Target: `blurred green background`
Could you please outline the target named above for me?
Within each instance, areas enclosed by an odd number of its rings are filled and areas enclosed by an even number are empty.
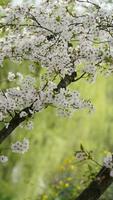
[[[53,108],[49,108],[38,114],[33,118],[34,125],[34,129],[30,131],[19,127],[14,132],[0,147],[2,153],[9,156],[9,160],[7,164],[0,164],[0,200],[71,200],[78,195],[89,182],[93,176],[99,169],[95,164],[81,163],[76,163],[74,156],[74,151],[78,150],[81,143],[89,150],[93,150],[95,157],[101,164],[106,153],[106,152],[113,151],[113,83],[113,77],[105,78],[107,77],[99,76],[95,84],[90,84],[82,80],[74,85],[70,86],[80,91],[82,97],[91,99],[95,107],[95,112],[91,114],[84,110],[76,112],[71,118],[64,118],[57,116],[55,111]],[[7,88],[8,82],[2,80],[6,79],[8,71],[23,71],[27,74],[27,67],[28,63],[23,63],[24,67],[19,68],[13,64],[8,61],[4,62],[4,68],[1,68],[0,79],[0,88]],[[30,150],[24,155],[16,155],[6,148],[9,148],[11,143],[24,138],[25,137],[30,139]],[[113,200],[113,186],[112,185],[100,200]],[[6,5],[9,1],[0,0],[0,5]]]

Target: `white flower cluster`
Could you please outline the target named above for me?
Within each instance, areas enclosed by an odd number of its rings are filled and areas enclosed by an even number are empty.
[[[36,90],[33,85],[34,83],[34,78],[27,76],[22,81],[20,86],[18,87],[6,89],[4,92],[0,91],[0,118],[1,120],[7,117],[9,113],[8,111],[13,114],[15,110],[17,112],[21,111],[20,114],[20,118],[27,116],[27,113],[23,111],[20,110],[22,110],[26,107],[30,106],[37,97]],[[12,78],[10,77],[11,79],[9,80],[12,80]]]
[[[8,73],[8,80],[13,81],[18,77],[19,81],[15,81],[16,87],[7,89],[4,93],[0,90],[0,118],[1,120],[9,117],[9,114],[20,113],[20,118],[27,116],[25,112],[21,112],[24,108],[32,106],[31,112],[34,113],[41,110],[49,105],[57,107],[59,113],[66,115],[69,115],[75,111],[82,108],[88,108],[90,111],[93,107],[90,101],[86,101],[80,98],[79,92],[67,90],[67,84],[72,82],[77,81],[83,78],[90,82],[94,82],[96,79],[97,73],[104,72],[104,74],[113,73],[113,40],[112,36],[113,28],[113,7],[108,11],[99,4],[99,6],[95,6],[95,4],[89,3],[84,7],[84,3],[76,1],[71,12],[68,1],[63,1],[58,0],[47,2],[43,1],[37,6],[24,5],[4,8],[1,9],[2,14],[0,18],[0,31],[1,33],[6,31],[6,34],[1,34],[0,41],[0,63],[1,67],[5,58],[8,58],[12,61],[17,61],[20,63],[24,60],[30,60],[30,75],[24,77],[20,72],[15,73],[11,72]],[[43,70],[39,70],[38,79],[35,75],[35,63]],[[56,93],[54,88],[57,88],[58,81],[62,81],[62,85]],[[74,72],[78,72],[71,82],[71,76]],[[107,69],[105,69],[105,63],[107,63]],[[79,12],[79,8],[81,8],[81,12]]]
[[[76,151],[75,158],[79,161],[81,161],[86,160],[87,156],[87,154],[86,153],[82,151],[78,151],[77,153]]]
[[[90,13],[85,14],[87,10],[83,11],[82,15],[76,17],[72,15],[67,12],[68,2],[64,1],[62,2],[57,0],[50,3],[44,3],[37,6],[39,7],[28,7],[24,5],[20,7],[9,7],[4,9],[4,18],[1,19],[1,24],[3,24],[3,28],[8,26],[9,33],[10,34],[0,40],[1,57],[1,61],[6,56],[13,59],[15,58],[21,60],[24,58],[27,59],[41,62],[42,66],[48,67],[49,72],[59,71],[62,77],[72,69],[78,66],[72,65],[78,61],[83,62],[87,73],[90,73],[90,69],[91,69],[91,74],[95,75],[95,71],[90,68],[90,67],[86,69],[86,66],[92,66],[97,67],[97,64],[103,60],[105,56],[104,52],[107,44],[110,46],[109,57],[111,54],[111,50],[112,48],[110,42],[112,39],[111,35],[112,29],[112,15],[110,15],[112,11],[107,12],[107,10],[97,9]],[[70,43],[75,40],[77,41],[77,45],[73,47],[73,43],[71,46],[72,50],[70,52]],[[30,20],[29,24],[26,24],[26,18]],[[74,14],[77,12],[77,3],[76,6],[76,10]],[[107,24],[109,28],[107,31]],[[13,26],[13,32],[11,31]]]
[[[111,154],[109,155],[107,155],[104,159],[104,165],[105,167],[110,169],[110,176],[113,177],[113,155]]]
[[[11,148],[12,152],[17,153],[22,153],[23,154],[28,151],[29,147],[29,140],[25,138],[24,137],[23,142],[18,141],[14,144],[11,145]]]
[[[8,161],[8,157],[3,155],[1,155],[0,158],[0,162],[2,163],[6,163]]]
[[[13,81],[15,78],[15,74],[11,72],[9,72],[8,75],[8,79],[9,81]]]

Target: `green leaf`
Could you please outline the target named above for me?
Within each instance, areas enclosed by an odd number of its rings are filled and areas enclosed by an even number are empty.
[[[85,151],[83,145],[81,143],[80,146],[81,151]]]

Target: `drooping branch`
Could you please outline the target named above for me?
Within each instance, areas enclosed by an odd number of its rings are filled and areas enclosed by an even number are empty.
[[[8,127],[5,126],[0,132],[0,143],[2,143],[16,128],[23,122],[28,118],[32,117],[32,113],[31,112],[33,109],[33,102],[30,106],[22,110],[18,113],[16,113],[14,117],[13,117],[9,123]],[[71,74],[73,75],[68,76],[70,75],[66,75],[64,78],[64,79],[61,80],[57,86],[57,89],[56,87],[55,92],[59,92],[61,88],[65,88],[66,89],[68,85],[75,81],[80,80],[83,76],[85,74],[82,74],[79,78],[75,79],[77,75],[77,73],[75,72],[73,73]],[[20,113],[22,112],[26,112],[27,114],[27,116],[20,117]],[[46,107],[47,109],[47,104]]]
[[[113,177],[110,176],[110,169],[106,168],[107,167],[102,167],[101,169],[95,178],[85,190],[74,200],[96,200],[100,198],[101,196],[107,189],[112,183],[113,181]]]

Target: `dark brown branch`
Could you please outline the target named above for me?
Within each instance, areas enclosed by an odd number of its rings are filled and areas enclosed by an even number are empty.
[[[76,0],[76,1],[84,3],[88,3],[94,6],[98,9],[100,9],[100,6],[99,5],[88,0],[85,1],[81,0]]]
[[[72,82],[74,82],[75,78],[77,75],[77,74],[78,73],[74,72],[70,75],[68,75],[68,74],[64,76],[66,77],[62,78],[57,87],[54,91],[56,92],[60,92],[61,87],[62,88],[65,88],[65,90],[67,86]]]
[[[113,177],[110,177],[110,169],[103,167],[101,169],[95,178],[85,190],[74,200],[96,200],[100,198],[101,196],[107,189],[112,183],[113,181]]]
[[[24,109],[19,113],[15,114],[15,115],[11,120],[9,123],[8,127],[5,126],[0,132],[0,145],[15,129],[24,121],[26,120],[24,119],[31,117],[32,115],[30,111],[32,109],[29,107]],[[27,116],[23,117],[20,117],[20,113],[23,111],[27,113]]]
[[[79,80],[85,76],[86,72],[84,72],[81,76],[75,79],[74,82],[78,81]]]
[[[56,89],[53,91],[58,92],[59,92],[61,88],[65,88],[66,89],[68,85],[69,85],[73,82],[75,82],[81,79],[82,77],[83,79],[83,77],[86,73],[85,71],[80,77],[76,78],[77,76],[77,72],[74,72],[70,75],[66,74],[68,75],[64,75],[66,76],[62,79],[61,80],[58,85]]]
[[[57,33],[55,33],[51,30],[46,27],[42,26],[38,21],[35,16],[31,13],[28,13],[28,15],[30,15],[32,20],[35,22],[36,22],[37,26],[38,27],[43,29],[49,32],[54,35]]]

